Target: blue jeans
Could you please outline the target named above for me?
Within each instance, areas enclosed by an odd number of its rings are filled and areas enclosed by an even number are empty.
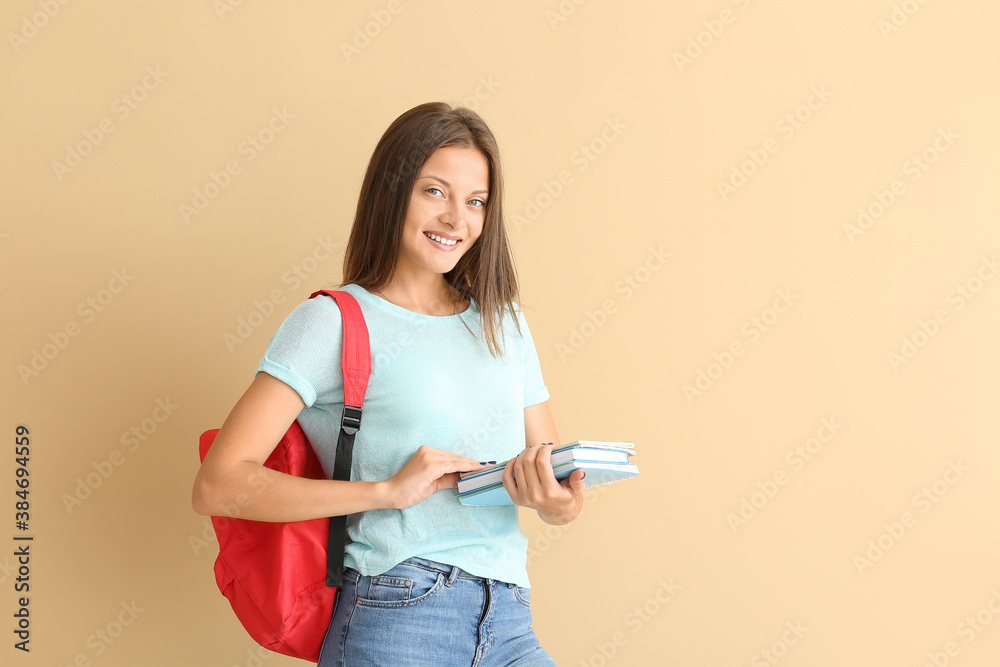
[[[343,585],[338,592],[333,617],[322,647],[318,667],[496,667],[514,665],[519,667],[554,666],[554,662],[540,646],[532,630],[528,589],[495,580],[476,577],[459,568],[420,558],[410,558],[378,576],[366,576],[346,567]]]

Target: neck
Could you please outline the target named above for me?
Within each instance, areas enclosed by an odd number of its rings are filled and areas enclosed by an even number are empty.
[[[422,276],[404,276],[396,272],[386,287],[374,293],[392,303],[411,311],[434,316],[445,316],[459,313],[467,307],[467,302],[456,289],[448,285],[441,273]]]

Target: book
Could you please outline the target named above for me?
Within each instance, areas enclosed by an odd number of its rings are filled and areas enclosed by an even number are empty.
[[[591,441],[577,441],[554,449],[551,455],[551,463],[554,468],[559,465],[571,461],[622,463],[629,463],[629,456],[634,455],[632,443],[626,443]],[[458,484],[459,492],[467,491],[497,482],[501,482],[503,474],[507,461],[476,471],[461,473]]]
[[[576,441],[553,449],[551,457],[552,464],[556,479],[565,479],[575,470],[582,469],[587,473],[584,481],[587,488],[597,485],[614,482],[640,475],[636,465],[630,462],[630,457],[634,455],[634,445],[630,442]],[[486,469],[461,474],[458,484],[458,500],[467,505],[509,505],[513,504],[502,483],[502,477],[507,461]]]

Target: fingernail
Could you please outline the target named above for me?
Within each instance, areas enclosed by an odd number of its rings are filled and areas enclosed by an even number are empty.
[[[495,464],[498,462],[496,461],[490,461],[487,463],[491,464]]]
[[[480,462],[480,465],[486,465],[489,463],[485,461],[482,462]]]
[[[584,473],[582,477],[581,476],[581,480],[585,478],[586,477],[586,473],[584,470]]]

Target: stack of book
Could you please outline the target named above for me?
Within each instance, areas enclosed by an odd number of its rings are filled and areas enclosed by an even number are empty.
[[[630,442],[610,442],[581,440],[554,448],[551,455],[551,463],[556,479],[567,478],[574,470],[581,469],[586,472],[584,480],[586,487],[614,482],[630,478],[640,474],[635,464],[630,462],[630,457],[634,455],[634,444]],[[464,505],[513,505],[512,501],[503,484],[502,477],[507,461],[480,470],[461,474],[458,483],[458,498]]]

